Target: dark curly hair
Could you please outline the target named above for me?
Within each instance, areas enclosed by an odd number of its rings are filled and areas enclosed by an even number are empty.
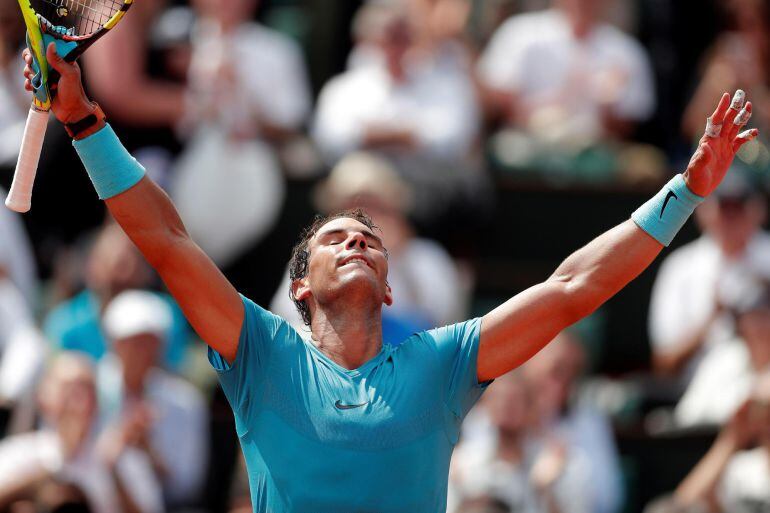
[[[297,280],[306,277],[308,273],[310,256],[309,243],[321,227],[333,220],[341,218],[350,218],[360,222],[373,231],[379,229],[368,214],[362,208],[357,208],[333,213],[328,215],[316,215],[311,225],[302,231],[298,242],[293,248],[289,266],[289,275],[290,279],[289,294],[301,316],[305,325],[310,326],[311,322],[311,317],[308,304],[303,300],[297,300],[294,296],[292,285]]]

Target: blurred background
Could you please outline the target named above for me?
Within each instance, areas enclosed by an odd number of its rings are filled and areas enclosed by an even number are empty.
[[[362,205],[384,231],[395,303],[384,311],[384,340],[396,345],[412,332],[477,316],[550,275],[562,258],[625,218],[686,164],[721,93],[743,87],[754,104],[752,124],[764,134],[741,150],[729,177],[652,267],[594,315],[570,329],[524,367],[496,381],[467,419],[449,476],[449,512],[770,512],[770,240],[764,230],[770,165],[770,0],[746,0],[139,0],[117,30],[88,51],[81,63],[88,92],[103,108],[126,146],[173,198],[190,232],[243,294],[281,315],[306,333],[288,295],[287,261],[300,231],[316,214]],[[22,217],[0,208],[0,512],[251,512],[232,413],[206,360],[204,349],[161,284],[99,202],[62,127],[50,123],[36,184],[32,211]],[[10,185],[30,98],[22,86],[23,23],[14,2],[0,3],[0,197]]]

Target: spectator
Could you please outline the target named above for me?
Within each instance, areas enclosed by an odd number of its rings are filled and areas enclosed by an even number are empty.
[[[745,175],[734,169],[711,198],[696,211],[696,219],[703,234],[699,239],[674,251],[663,261],[653,288],[650,309],[649,325],[653,368],[660,373],[676,377],[681,383],[681,390],[688,384],[699,362],[716,345],[728,339],[733,331],[732,322],[724,309],[736,306],[737,302],[748,296],[770,278],[770,237],[760,230],[766,215],[765,201],[761,193],[753,188]]]
[[[36,326],[29,308],[17,287],[10,280],[0,277],[0,439],[7,430],[14,431],[31,426],[34,415],[33,398],[36,382],[43,367],[47,348],[46,342]]]
[[[30,308],[34,307],[38,285],[34,257],[30,243],[20,217],[20,216],[3,207],[0,211],[0,256],[0,278],[7,277],[19,289]],[[0,188],[0,203],[4,204],[6,197],[6,192]],[[0,107],[2,104],[2,99],[0,99]],[[0,11],[5,8],[1,6]]]
[[[452,503],[496,499],[506,504],[511,511],[522,512],[576,513],[592,511],[586,501],[585,491],[589,475],[585,473],[586,455],[568,450],[557,440],[537,440],[533,438],[533,428],[537,414],[537,400],[531,387],[519,373],[514,372],[499,378],[490,388],[482,404],[492,429],[489,436],[467,440],[456,449],[450,472],[450,495]],[[450,511],[464,512],[464,509],[450,507]]]
[[[317,188],[315,196],[317,206],[321,212],[332,212],[355,208],[363,208],[370,214],[381,230],[385,245],[389,252],[389,267],[388,280],[393,292],[393,305],[383,310],[383,323],[384,341],[397,345],[414,332],[436,326],[449,324],[462,318],[466,300],[460,277],[453,261],[443,248],[434,241],[416,236],[407,216],[413,196],[409,187],[385,160],[369,153],[360,152],[346,156],[334,169],[328,179]],[[271,311],[287,319],[301,333],[308,333],[289,295],[289,278],[287,270],[270,306]]]
[[[735,315],[736,336],[712,349],[698,367],[691,383],[675,410],[675,419],[679,425],[685,427],[700,424],[724,424],[748,398],[758,376],[770,370],[770,299],[766,290],[763,295],[749,300],[748,304],[740,305]]]
[[[181,120],[185,112],[184,86],[149,75],[148,48],[153,21],[166,5],[165,0],[145,0],[133,6],[130,14],[121,23],[120,28],[86,53],[83,60],[87,73],[86,79],[90,92],[97,101],[101,102],[113,121],[129,126],[142,127],[146,132],[148,127],[171,127]],[[126,101],[125,91],[142,91],[132,96],[131,101]]]
[[[611,425],[602,414],[578,400],[578,380],[583,373],[586,365],[585,349],[572,334],[565,331],[524,366],[524,372],[532,382],[533,389],[538,390],[539,417],[545,430],[563,443],[568,451],[576,451],[591,456],[585,471],[590,477],[583,492],[586,496],[588,512],[611,513],[619,510],[623,500],[622,476],[619,457]]]
[[[770,3],[765,0],[730,0],[716,3],[725,11],[727,22],[727,30],[720,34],[707,56],[702,77],[699,81],[697,89],[683,117],[683,129],[686,136],[692,140],[700,136],[705,118],[710,115],[709,102],[724,92],[739,87],[745,90],[752,100],[753,108],[752,122],[766,138],[770,124],[770,96],[767,91],[770,86]],[[740,155],[745,157],[747,149]],[[769,165],[766,157],[764,164]]]
[[[722,430],[709,451],[676,490],[674,498],[677,503],[687,506],[698,503],[708,505],[712,511],[723,511],[733,513],[745,513],[768,510],[770,506],[770,375],[765,374],[758,381],[750,399],[741,406],[730,421]]]
[[[414,33],[404,10],[385,4],[371,4],[363,8],[374,11],[370,37],[377,42],[380,61],[378,65],[358,67],[335,78],[325,85],[320,95],[314,127],[315,139],[332,164],[350,151],[358,149],[386,150],[406,154],[415,153],[442,160],[463,159],[468,155],[476,136],[478,127],[475,96],[469,77],[438,65],[425,56],[419,59],[414,54]]]
[[[497,30],[479,62],[480,78],[487,92],[488,102],[507,124],[521,131],[520,135],[530,142],[516,158],[519,164],[532,165],[554,151],[570,156],[578,155],[583,150],[611,141],[622,141],[632,135],[637,124],[646,120],[652,115],[655,105],[655,92],[649,59],[641,45],[622,31],[601,21],[605,2],[590,0],[554,0],[552,9],[513,16]],[[500,153],[502,161],[509,159]]]
[[[190,233],[207,253],[222,267],[230,264],[262,239],[276,223],[285,195],[285,185],[278,150],[298,135],[310,112],[311,98],[303,57],[299,47],[287,36],[251,21],[258,4],[257,0],[195,0],[194,4],[200,16],[194,35],[192,62],[189,73],[188,112],[185,124],[190,136],[186,149],[176,164],[171,193]],[[228,169],[219,169],[226,160]]]
[[[147,287],[150,283],[152,275],[150,270],[134,245],[116,224],[106,224],[98,234],[86,262],[85,277],[86,289],[53,309],[48,315],[44,324],[45,335],[59,348],[84,352],[97,360],[103,356],[109,346],[106,341],[100,323],[101,312],[112,299],[124,290]],[[164,350],[164,362],[170,369],[179,369],[184,362],[189,334],[189,328],[179,308],[168,295],[159,295],[173,308],[173,326]]]
[[[99,388],[100,400],[104,406],[103,417],[108,430],[114,436],[125,438],[148,454],[156,474],[162,479],[165,501],[170,508],[197,504],[206,469],[208,420],[205,404],[199,392],[190,384],[158,367],[158,361],[172,325],[172,311],[163,299],[150,292],[131,290],[120,294],[110,302],[104,312],[103,321],[105,332],[112,344],[111,354],[99,363]],[[132,430],[127,432],[125,419],[136,419],[129,425]]]
[[[163,511],[160,490],[145,454],[121,444],[107,443],[106,439],[96,439],[97,403],[93,371],[90,363],[85,357],[66,353],[56,358],[40,386],[39,400],[44,426],[39,431],[11,436],[0,443],[0,508],[16,499],[31,487],[52,477],[73,483],[84,491],[96,513],[157,513]]]

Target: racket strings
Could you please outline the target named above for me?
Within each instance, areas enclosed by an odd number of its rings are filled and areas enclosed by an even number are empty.
[[[111,19],[121,8],[124,2],[120,0],[34,0],[32,4],[36,12],[52,25],[64,27],[79,36],[89,35],[97,31]]]

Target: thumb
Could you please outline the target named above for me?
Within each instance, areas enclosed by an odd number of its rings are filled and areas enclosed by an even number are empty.
[[[65,61],[57,52],[56,44],[52,42],[48,45],[46,53],[46,58],[49,64],[62,76],[70,74],[73,70],[73,66]]]

